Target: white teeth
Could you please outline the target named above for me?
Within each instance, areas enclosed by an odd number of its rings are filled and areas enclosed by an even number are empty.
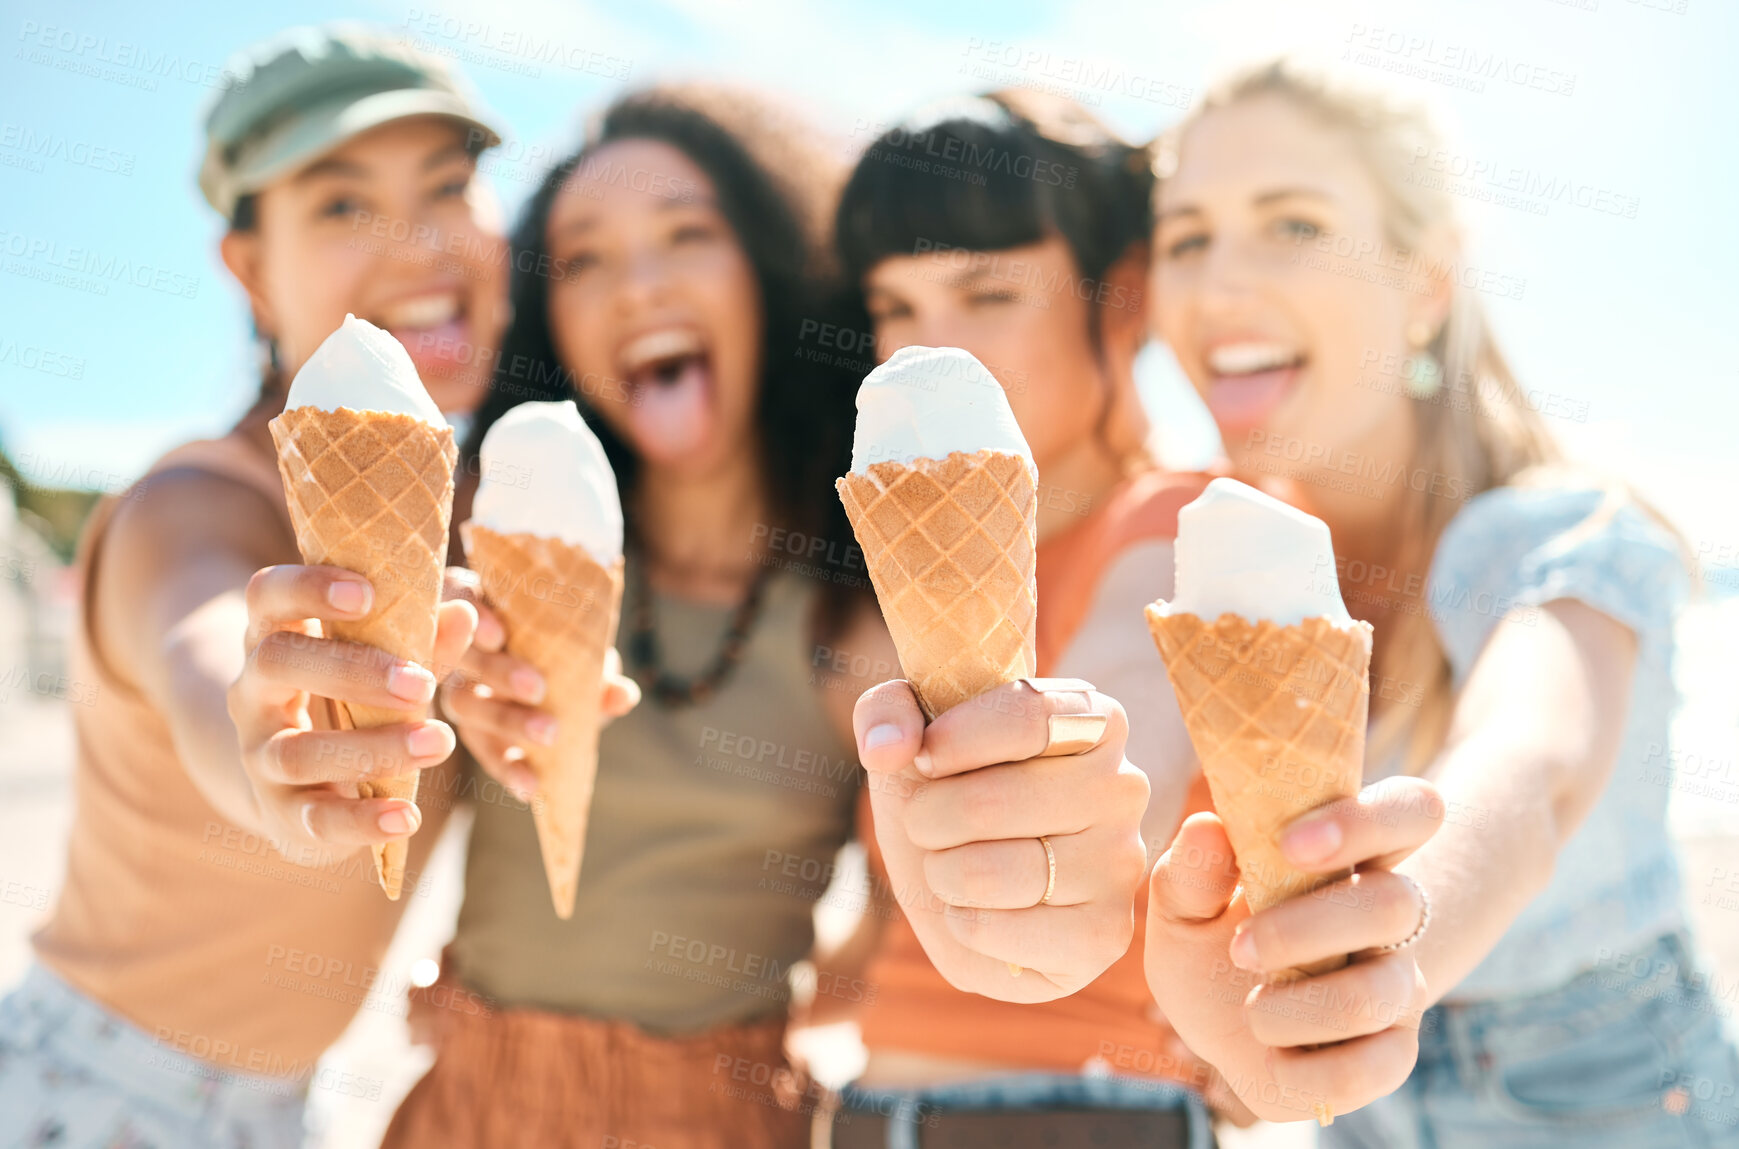
[[[433,327],[447,322],[458,316],[460,308],[458,294],[425,295],[402,301],[384,308],[380,313],[381,325],[389,329],[421,329]]]
[[[1244,374],[1288,366],[1299,358],[1298,350],[1281,344],[1271,343],[1245,342],[1218,346],[1207,357],[1209,366],[1216,374],[1225,375]]]
[[[630,375],[650,364],[682,357],[702,354],[705,348],[696,332],[685,328],[666,328],[637,336],[624,346],[619,354],[623,374]]]

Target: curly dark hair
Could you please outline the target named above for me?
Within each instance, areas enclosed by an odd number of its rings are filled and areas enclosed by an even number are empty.
[[[678,149],[709,176],[725,216],[754,269],[762,297],[762,375],[756,410],[757,441],[772,525],[829,541],[831,553],[844,553],[854,539],[832,484],[849,470],[858,377],[847,365],[803,354],[802,333],[834,318],[843,304],[831,253],[831,210],[843,172],[811,129],[759,95],[725,86],[687,84],[657,86],[625,95],[611,104],[590,128],[581,147],[549,172],[527,204],[513,234],[512,319],[499,351],[495,375],[462,450],[468,462],[475,459],[484,435],[501,415],[521,402],[574,399],[604,447],[630,509],[640,473],[640,459],[591,407],[587,396],[558,358],[549,324],[549,283],[562,270],[550,261],[546,227],[557,195],[566,179],[602,147],[622,140],[656,140]],[[831,631],[868,592],[863,580],[840,573],[823,584],[821,604],[823,627]],[[630,543],[636,539],[632,514],[625,523]]]

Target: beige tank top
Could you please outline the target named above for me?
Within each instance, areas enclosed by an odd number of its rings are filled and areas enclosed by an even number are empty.
[[[33,939],[38,958],[71,984],[172,1049],[232,1070],[304,1079],[323,1050],[340,1035],[381,973],[378,967],[405,903],[390,903],[376,884],[368,852],[289,859],[261,835],[233,825],[203,798],[177,757],[166,721],[134,686],[112,671],[91,643],[93,589],[102,572],[104,538],[118,501],[110,498],[96,508],[80,546],[81,608],[72,661],[72,681],[88,685],[89,705],[73,705],[77,744],[75,800],[65,882],[50,919]],[[188,469],[209,473],[264,495],[281,520],[285,562],[299,562],[275,461],[234,434],[177,448],[153,466],[151,476]],[[409,868],[418,873],[434,834],[414,837]],[[150,476],[119,498],[154,498]]]
[[[835,855],[850,831],[861,769],[816,702],[809,623],[813,585],[799,576],[780,572],[767,585],[762,614],[730,679],[708,702],[673,710],[649,699],[606,728],[574,914],[564,922],[552,910],[530,811],[493,786],[481,787],[469,854],[466,892],[452,952],[460,978],[499,1004],[625,1020],[657,1034],[683,1034],[785,1012],[791,966],[811,951],[813,905],[825,888]],[[701,673],[715,656],[735,611],[654,595],[654,618],[666,668],[680,677]]]

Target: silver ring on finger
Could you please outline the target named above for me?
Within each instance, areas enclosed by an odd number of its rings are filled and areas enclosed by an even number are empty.
[[[1417,943],[1428,927],[1431,919],[1431,902],[1428,894],[1424,887],[1407,875],[1396,873],[1395,876],[1404,879],[1414,890],[1418,896],[1420,904],[1420,914],[1418,922],[1411,934],[1401,941],[1372,948],[1379,952],[1388,953],[1403,950]]]

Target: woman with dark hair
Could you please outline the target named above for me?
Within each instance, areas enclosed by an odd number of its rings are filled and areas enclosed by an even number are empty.
[[[1135,389],[1132,364],[1146,333],[1145,300],[1153,182],[1148,157],[1070,100],[1001,91],[981,98],[951,100],[880,137],[860,160],[841,198],[837,239],[847,280],[861,290],[880,359],[910,345],[956,346],[976,354],[1000,381],[1038,465],[1039,674],[1087,679],[1129,706],[1129,756],[1150,778],[1152,793],[1141,828],[1153,857],[1170,842],[1185,812],[1208,807],[1206,793],[1160,658],[1140,620],[1145,604],[1171,595],[1177,511],[1201,492],[1209,476],[1162,472],[1145,448],[1146,425]],[[1141,929],[1125,956],[1070,998],[1019,1007],[960,991],[945,980],[919,943],[918,914],[904,918],[870,914],[848,953],[874,953],[863,976],[879,990],[860,1016],[868,1060],[833,1121],[835,1149],[912,1145],[918,1130],[952,1145],[1004,1144],[1016,1128],[1033,1144],[1207,1146],[1212,1136],[1202,1093],[1237,1121],[1249,1112],[1165,1022],[1145,981]],[[1009,896],[1018,904],[1039,903],[1067,869],[1051,852],[1025,843],[1008,865]]]
[[[521,401],[577,398],[617,469],[626,522],[625,664],[650,697],[606,728],[572,919],[552,916],[530,812],[522,804],[480,804],[469,849],[466,895],[442,979],[490,1007],[470,1013],[443,1008],[434,1020],[435,1065],[398,1111],[386,1144],[796,1146],[809,1143],[804,1080],[784,1053],[790,969],[812,949],[814,905],[851,830],[861,775],[852,742],[884,747],[877,730],[852,725],[857,695],[898,666],[831,485],[848,467],[857,363],[813,363],[804,334],[834,328],[823,295],[831,168],[806,131],[757,99],[713,88],[661,88],[624,97],[606,111],[583,148],[553,171],[529,204],[515,247],[514,319],[467,453],[502,413]],[[444,704],[483,767],[535,801],[523,747],[554,735],[537,672],[501,651],[502,627],[485,607],[464,680],[449,687]],[[1111,840],[1140,850],[1116,704],[1100,699],[1109,731],[1091,750],[1050,759]],[[1090,980],[1126,946],[1133,880],[1110,897],[1072,907],[1094,940],[1036,944],[1031,965],[1064,980]],[[1043,739],[1044,717],[982,707],[955,717],[957,776],[928,783],[935,800],[976,790],[1008,754],[996,748],[998,730]],[[1038,973],[1019,982],[969,938],[935,942],[943,957],[996,971],[979,992],[1062,993]],[[1009,817],[1030,817],[1032,796],[1007,803]],[[466,518],[472,490],[461,489],[456,519]],[[909,894],[923,905],[934,897],[921,882]]]
[[[478,154],[498,138],[451,72],[392,38],[352,25],[298,28],[255,48],[210,109],[200,188],[224,223],[221,258],[244,292],[267,364],[256,402],[225,435],[178,446],[123,495],[100,504],[84,528],[79,565],[82,589],[73,673],[95,700],[76,710],[76,798],[65,880],[51,917],[33,939],[37,961],[0,1008],[0,1128],[8,1145],[300,1146],[304,1108],[317,1061],[356,1014],[360,1000],[286,971],[287,955],[320,954],[327,969],[377,969],[405,904],[385,901],[364,845],[405,838],[428,817],[409,863],[419,869],[447,807],[439,800],[456,737],[443,721],[414,721],[436,678],[414,663],[379,664],[374,678],[340,655],[335,676],[320,676],[302,656],[320,642],[309,629],[250,626],[249,607],[286,580],[252,577],[262,566],[299,559],[267,422],[283,408],[290,377],[351,312],[399,338],[443,411],[465,413],[479,401],[488,373],[452,355],[453,346],[493,345],[504,319],[506,250],[496,205],[475,177]],[[348,803],[341,814],[323,795],[358,776],[352,767],[290,807],[259,802],[259,791],[323,776],[377,755],[434,769],[423,814],[399,799]],[[351,619],[367,613],[373,588],[349,571],[301,567],[296,614]],[[302,689],[404,711],[406,722],[363,733],[335,731]],[[297,741],[279,740],[270,756],[237,751],[251,714],[269,712],[276,733],[293,709]],[[437,661],[457,659],[475,622],[462,602],[444,608]],[[254,711],[225,697],[246,662],[255,670]]]
[[[806,1140],[800,1076],[783,1051],[789,968],[809,954],[820,864],[785,882],[784,858],[830,862],[849,834],[859,772],[850,748],[852,691],[813,687],[817,646],[849,649],[894,664],[859,561],[843,558],[851,534],[830,486],[850,448],[854,378],[798,357],[802,324],[823,318],[825,210],[834,188],[809,132],[764,103],[728,89],[668,87],[626,96],[604,112],[582,148],[551,172],[528,204],[515,237],[514,317],[466,455],[504,412],[523,401],[576,398],[616,470],[625,512],[626,585],[619,645],[647,701],[605,729],[582,872],[570,921],[551,914],[530,812],[524,805],[480,805],[472,835],[463,908],[442,977],[495,1003],[489,1017],[441,1014],[433,1034],[438,1059],[397,1113],[387,1145],[589,1144],[798,1145]],[[521,749],[554,729],[534,672],[500,652],[500,631],[488,613],[468,667],[485,687],[452,687],[444,702],[479,761],[529,801],[536,790]],[[826,539],[835,561],[809,559],[808,538]],[[464,489],[454,521],[469,513]]]

